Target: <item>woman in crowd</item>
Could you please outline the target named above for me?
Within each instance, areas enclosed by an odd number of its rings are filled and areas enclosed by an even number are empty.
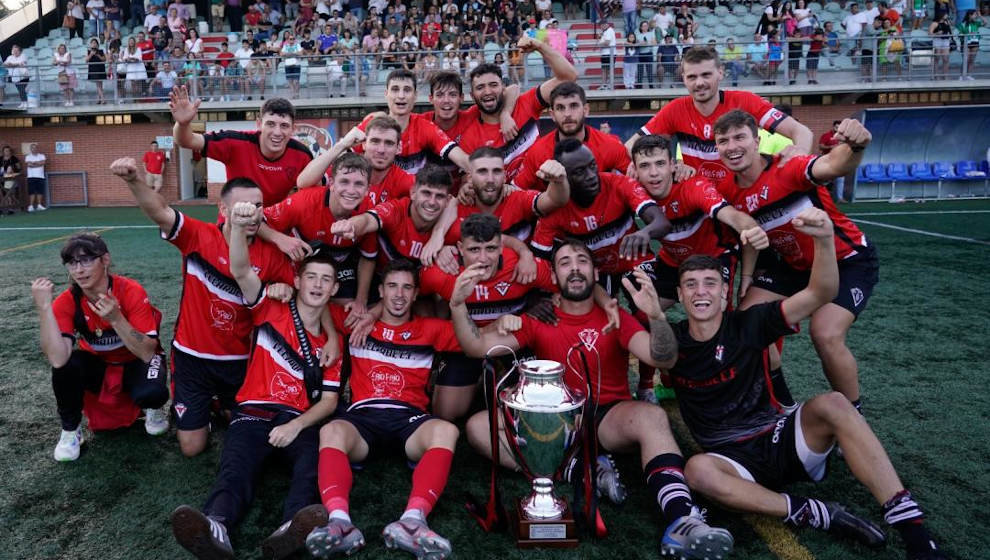
[[[86,57],[87,69],[87,79],[95,83],[98,97],[97,104],[106,104],[103,83],[107,78],[107,66],[106,68],[107,57],[105,53],[100,47],[98,40],[93,38],[89,41],[89,46]]]
[[[77,79],[76,71],[72,64],[72,57],[65,44],[60,44],[53,56],[53,64],[56,68],[58,72],[57,77],[59,85],[65,99],[64,106],[69,107],[74,106],[74,91],[78,84]]]
[[[11,80],[14,83],[21,101],[18,108],[22,110],[27,108],[27,89],[30,77],[26,55],[22,51],[20,46],[15,44],[11,49],[11,54],[4,60],[4,67],[8,69],[8,73]]]

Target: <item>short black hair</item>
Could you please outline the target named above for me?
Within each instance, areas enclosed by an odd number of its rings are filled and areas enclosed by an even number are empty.
[[[292,103],[287,99],[280,97],[275,97],[267,100],[262,106],[259,114],[263,116],[266,114],[272,114],[287,117],[294,122],[296,117],[295,109]]]
[[[571,153],[580,149],[584,144],[575,138],[566,138],[558,142],[554,148],[553,157],[559,160],[560,156],[565,153]]]
[[[416,75],[411,71],[403,68],[399,68],[391,71],[387,76],[386,81],[386,92],[392,80],[408,80],[412,82],[413,88],[415,91],[417,88],[417,82]]]
[[[576,95],[579,97],[582,103],[586,103],[586,96],[584,88],[575,82],[573,81],[565,81],[554,87],[550,94],[549,99],[550,106],[552,107],[555,100],[559,97],[568,97]]]
[[[480,242],[486,242],[490,241],[501,234],[501,224],[499,218],[491,214],[477,213],[465,218],[460,227],[462,241],[471,238]]]
[[[472,152],[469,157],[469,161],[473,161],[482,158],[495,158],[504,159],[503,153],[498,149],[491,146],[481,146]]]
[[[722,278],[721,273],[722,269],[722,265],[718,259],[704,255],[697,254],[690,256],[681,263],[678,269],[678,284],[682,275],[687,272],[701,270],[713,270],[719,273],[720,281]]]
[[[503,79],[502,69],[499,66],[492,63],[483,63],[472,69],[469,75],[469,81],[473,86],[473,80],[478,77],[485,74],[495,74],[500,80]]]
[[[335,279],[336,277],[337,266],[334,258],[328,250],[318,250],[312,254],[305,257],[299,264],[296,271],[296,276],[302,276],[309,264],[323,264],[330,265]]]
[[[551,265],[555,265],[556,257],[562,248],[570,247],[586,254],[589,258],[593,260],[593,254],[590,248],[581,240],[571,237],[566,237],[554,247],[551,257]]]
[[[742,127],[749,128],[752,133],[754,138],[758,138],[758,129],[757,124],[753,116],[741,110],[735,109],[721,116],[715,123],[713,127],[713,135],[717,136],[725,133],[732,129]]]
[[[108,253],[108,248],[102,237],[95,233],[91,232],[82,232],[74,235],[67,240],[63,246],[60,253],[63,264],[67,264],[75,258],[80,255],[98,258]]]
[[[158,144],[156,140],[154,140],[149,143],[155,145],[157,145]]]
[[[339,173],[344,172],[357,171],[362,173],[370,182],[371,166],[367,159],[357,153],[351,152],[345,152],[336,158],[332,164],[332,178],[336,178]]]
[[[383,268],[381,277],[383,285],[389,274],[400,272],[409,272],[413,278],[415,287],[419,288],[419,266],[411,260],[406,258],[398,258],[388,262]]]
[[[463,92],[463,82],[460,76],[457,72],[449,71],[439,71],[434,73],[430,79],[430,94],[433,95],[440,89],[444,87],[449,87],[459,92]]]
[[[841,121],[839,120],[834,120],[832,124],[834,126],[841,124]]]
[[[649,134],[638,138],[631,149],[632,160],[635,162],[638,155],[642,155],[647,156],[651,154],[656,150],[660,150],[666,152],[669,159],[674,160],[673,147],[670,141],[665,136]]]
[[[245,177],[236,177],[227,181],[223,186],[220,192],[220,197],[221,199],[225,197],[233,190],[237,188],[256,189],[260,189],[259,185],[249,178]]]
[[[438,165],[432,164],[427,164],[415,174],[415,185],[445,186],[448,190],[452,187],[452,180],[449,171]]]

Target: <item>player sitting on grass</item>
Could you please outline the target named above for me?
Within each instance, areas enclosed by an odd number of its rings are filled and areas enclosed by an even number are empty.
[[[810,527],[855,538],[868,545],[883,545],[886,536],[876,524],[847,512],[840,504],[779,492],[787,482],[822,480],[826,474],[828,458],[836,444],[841,445],[848,467],[882,505],[885,520],[900,532],[906,544],[909,560],[933,560],[945,558],[922,523],[924,513],[901,483],[885,451],[864,418],[840,392],[829,392],[806,401],[788,416],[770,403],[766,382],[765,348],[779,337],[797,332],[797,324],[834,299],[840,283],[832,223],[824,209],[806,208],[790,221],[795,230],[814,239],[814,255],[808,286],[782,301],[762,303],[744,310],[724,312],[720,304],[730,287],[722,278],[720,261],[708,256],[692,256],[680,265],[678,294],[688,318],[674,325],[678,346],[676,362],[669,370],[683,418],[705,452],[691,457],[684,471],[690,488],[732,509],[776,516],[792,527]]]
[[[53,283],[46,277],[37,278],[32,284],[32,295],[40,319],[41,347],[52,367],[52,383],[62,427],[60,439],[54,451],[56,461],[72,461],[78,459],[83,438],[81,426],[85,392],[99,394],[100,400],[92,399],[85,407],[91,428],[97,429],[98,419],[104,419],[105,429],[127,426],[138,416],[134,405],[145,409],[145,430],[152,435],[159,435],[168,430],[168,417],[159,408],[167,402],[169,395],[158,332],[161,314],[150,303],[143,287],[132,279],[109,273],[111,261],[107,246],[101,237],[90,232],[71,236],[61,251],[62,261],[68,271],[71,286],[52,302]],[[104,398],[112,399],[122,391],[130,396],[118,406],[103,407]],[[79,348],[72,349],[78,335]]]
[[[283,509],[283,525],[262,543],[264,558],[284,558],[303,546],[305,537],[313,528],[325,524],[327,517],[317,495],[318,424],[336,410],[340,388],[340,361],[330,367],[319,367],[319,351],[329,340],[337,340],[336,333],[321,329],[321,315],[338,286],[332,256],[319,253],[302,260],[294,280],[296,295],[286,304],[267,297],[261,280],[250,263],[248,232],[256,230],[263,213],[255,202],[239,202],[233,206],[230,216],[230,271],[250,309],[254,330],[246,377],[236,397],[237,407],[224,440],[219,473],[202,512],[188,506],[179,506],[171,516],[173,532],[178,542],[198,558],[207,560],[235,558],[226,530],[240,521],[253,498],[254,485],[264,461],[273,455],[291,465],[292,478]]]

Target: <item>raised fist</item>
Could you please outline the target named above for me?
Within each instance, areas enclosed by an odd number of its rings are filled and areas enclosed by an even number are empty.
[[[246,227],[256,225],[260,220],[261,211],[254,203],[243,201],[235,204],[231,210],[231,222],[233,226],[242,227]]]
[[[864,148],[869,145],[872,139],[872,135],[868,129],[861,123],[855,119],[847,118],[841,122],[835,135],[839,140],[855,148]]]
[[[549,183],[552,182],[562,182],[566,177],[566,171],[562,164],[555,160],[552,159],[545,161],[537,171],[536,174],[538,178]]]
[[[128,157],[116,159],[111,165],[110,168],[111,172],[127,182],[134,181],[137,177],[137,165],[135,159]]]

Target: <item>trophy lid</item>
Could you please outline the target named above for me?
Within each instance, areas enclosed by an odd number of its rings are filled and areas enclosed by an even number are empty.
[[[520,377],[518,385],[502,392],[502,401],[508,407],[519,410],[559,413],[573,410],[582,406],[585,400],[583,396],[570,389],[563,381],[564,368],[562,364],[549,360],[529,360],[519,364]]]

